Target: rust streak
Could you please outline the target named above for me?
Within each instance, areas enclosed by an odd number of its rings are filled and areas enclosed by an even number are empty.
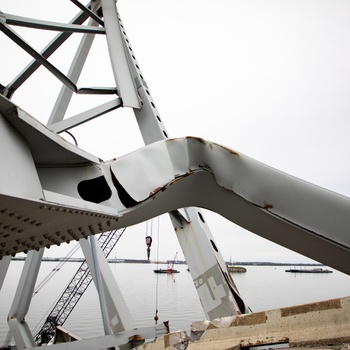
[[[216,143],[213,143],[217,146],[221,148],[229,153],[238,157],[241,155],[237,152],[231,149]]]
[[[185,138],[185,139],[190,140],[195,140],[200,142],[201,143],[205,144],[208,142],[202,138],[193,136],[188,136],[186,137]]]
[[[328,300],[309,304],[294,306],[279,309],[281,310],[281,317],[285,317],[308,313],[311,312],[317,312],[327,310],[335,309],[339,309],[341,308],[341,304],[340,299],[331,299],[333,300]]]
[[[262,345],[269,345],[276,344],[287,343],[289,342],[289,338],[285,337],[267,337],[263,338],[260,338],[252,340],[248,338],[249,339],[245,339],[240,342],[240,347],[246,347]]]
[[[321,345],[317,348],[320,349],[326,349],[325,344],[345,344],[350,342],[350,336],[346,336],[342,337],[326,338],[307,340],[309,341],[302,341],[294,342],[290,341],[289,346],[292,347],[303,347],[316,348],[315,345]],[[336,345],[334,348],[330,346],[326,347],[329,349],[337,349]],[[339,347],[341,350],[341,348],[346,349],[346,347]]]
[[[264,203],[263,209],[268,209],[266,210],[271,209],[273,208],[273,205],[265,202]]]
[[[154,190],[153,191],[149,193],[149,197],[151,197],[157,193],[165,190],[165,186],[161,186],[163,187],[159,187]]]
[[[177,177],[168,183],[167,186],[171,186],[177,182],[180,181],[186,177],[187,177],[193,173],[193,171],[191,171],[191,172]]]
[[[238,155],[240,154],[235,151],[231,149],[225,148],[230,154],[237,156],[240,156]]]
[[[232,327],[237,326],[245,326],[250,325],[261,324],[266,323],[267,319],[266,313],[264,312],[255,312],[257,313],[246,314],[237,316],[234,320],[230,326]]]
[[[168,189],[166,188],[171,186],[177,182],[182,180],[183,178],[187,177],[193,173],[193,171],[189,171],[191,172],[183,175],[178,176],[174,179],[163,186],[161,186],[155,189],[151,192],[150,191],[149,196],[148,198],[153,196],[157,194],[159,192],[166,191],[164,190]]]

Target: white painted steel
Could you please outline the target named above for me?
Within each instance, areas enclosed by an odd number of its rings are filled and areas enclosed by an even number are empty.
[[[0,173],[0,192],[3,194],[7,194],[15,196],[38,199],[43,197],[41,185],[36,173],[35,167],[35,163],[28,148],[28,146],[23,138],[19,136],[15,129],[7,121],[0,113],[0,131],[1,147],[0,151],[2,163],[7,165],[5,166]]]
[[[40,222],[40,227],[20,221],[24,231],[19,236],[26,240],[32,235],[37,238],[37,247],[63,242],[63,232],[50,240],[44,237],[47,232],[70,231],[79,239],[90,234],[88,227],[93,224],[96,231],[130,226],[166,212],[191,205],[210,209],[247,229],[286,247],[347,273],[350,272],[346,262],[349,256],[350,239],[348,235],[350,199],[344,197],[283,173],[225,147],[197,138],[188,138],[159,141],[114,161],[103,162],[66,142],[21,112],[12,121],[18,132],[24,136],[28,145],[27,155],[33,155],[34,165],[32,176],[40,173],[40,182],[44,187],[45,193],[52,193],[55,203],[34,196],[13,196],[3,188],[0,203],[6,210],[23,213]],[[110,199],[98,204],[82,200],[76,190],[78,182],[96,176],[104,176],[113,194]],[[134,203],[133,207],[125,207],[114,184],[109,168]],[[10,254],[15,253],[12,230],[10,237],[1,237],[1,242],[11,245]],[[48,154],[36,152],[36,148],[48,150],[47,142],[53,150]],[[8,143],[6,151],[14,154]],[[17,246],[18,251],[23,251],[23,247]],[[81,213],[92,213],[84,217]],[[40,237],[44,239],[40,245]],[[9,215],[3,212],[2,216]]]
[[[114,334],[135,328],[135,325],[128,307],[110,268],[107,261],[104,256],[100,246],[96,244],[96,251],[102,284],[103,293],[104,293],[110,327],[113,334]],[[97,277],[90,245],[88,240],[84,239],[80,239],[80,244],[86,260],[92,274],[96,286],[97,284]]]
[[[120,98],[117,98],[113,100],[76,115],[50,125],[49,126],[50,129],[58,133],[60,133],[87,122],[109,112],[118,108],[122,106],[122,102]],[[67,92],[70,92],[70,89],[66,89]]]
[[[4,256],[0,261],[0,292],[2,287],[2,286],[6,276],[8,269],[9,266],[11,261],[11,256]]]
[[[349,274],[350,239],[347,229],[350,223],[350,199],[320,188],[266,166],[237,152],[199,138],[170,139],[129,44],[119,18],[114,0],[101,0],[106,36],[113,73],[120,98],[80,114],[68,120],[63,120],[72,92],[85,93],[116,94],[116,88],[77,88],[76,84],[94,34],[82,40],[67,77],[45,59],[51,54],[42,55],[34,50],[6,25],[6,17],[0,22],[3,32],[46,67],[70,89],[63,88],[49,121],[55,131],[62,131],[98,116],[121,105],[133,108],[146,147],[113,161],[105,162],[70,144],[0,95],[0,151],[6,167],[0,175],[0,257],[30,251],[26,264],[29,286],[23,286],[24,276],[18,288],[10,314],[9,325],[19,347],[30,347],[35,345],[24,319],[30,303],[29,296],[39,265],[39,257],[33,258],[33,250],[67,241],[82,239],[83,251],[96,278],[90,250],[86,238],[94,233],[130,226],[164,213],[169,212],[207,317],[211,319],[247,311],[227,270],[220,252],[198,207],[210,209],[252,232],[341,271]],[[114,333],[134,328],[130,314],[100,249],[98,259],[110,320]],[[78,190],[78,183],[98,177],[103,178],[111,193],[110,197],[98,203],[82,198]],[[129,332],[117,334],[121,338],[109,336],[56,347],[58,348],[123,344]],[[25,71],[15,82],[15,89],[34,71]],[[28,21],[9,15],[8,19],[27,26]],[[78,26],[53,24],[63,30],[72,30]],[[32,21],[32,25],[51,27],[53,23]],[[8,96],[12,95],[11,84],[4,90]],[[98,28],[95,32],[102,33],[104,28]],[[100,2],[93,2],[97,9]]]
[[[70,89],[76,93],[81,94],[115,94],[117,89],[113,88],[99,88],[93,87],[83,88],[79,88],[64,74],[51,63],[42,55],[31,46],[25,41],[8,25],[3,21],[0,20],[0,30],[30,55],[41,65],[49,71],[59,80]],[[11,92],[8,93],[11,95]],[[7,88],[4,90],[8,90]]]
[[[110,58],[115,80],[118,90],[118,95],[122,98],[124,106],[136,108],[140,108],[140,101],[138,95],[137,95],[133,77],[130,72],[125,52],[127,48],[125,47],[121,31],[118,21],[116,5],[114,0],[101,0],[108,46]]]
[[[246,307],[230,274],[226,272],[226,265],[205,220],[203,213],[197,208],[190,207],[185,209],[185,216],[182,216],[179,211],[171,212],[170,216],[175,229],[175,231],[183,252],[192,277],[205,314],[208,320],[212,320],[220,317],[236,315],[249,312],[248,308]]]
[[[89,240],[91,253],[93,264],[93,269],[89,269],[94,271],[94,280],[97,292],[98,292],[100,306],[103,324],[104,331],[105,335],[112,334],[111,330],[109,325],[110,323],[108,315],[106,301],[104,288],[102,282],[100,266],[97,254],[96,242],[96,238],[93,236],[89,236]]]
[[[144,213],[148,204],[151,208],[157,199],[170,210],[191,205],[203,207],[214,211],[224,216],[231,221],[253,232],[284,246],[349,274],[346,261],[349,257],[350,237],[347,229],[350,223],[350,199],[306,182],[272,168],[227,148],[201,139],[191,138],[159,142],[158,150],[155,144],[121,158],[111,164],[111,168],[129,195],[142,205]],[[144,182],[145,187],[134,186],[135,177],[125,175],[136,170],[140,174],[147,174],[147,178]],[[163,172],[152,171],[153,164],[160,156],[164,161]],[[126,219],[125,213],[121,212],[121,221]],[[139,164],[139,169],[134,164]]]
[[[4,23],[17,26],[32,28],[41,29],[64,32],[64,31],[81,33],[100,34],[105,34],[104,28],[95,28],[97,27],[92,25],[84,26],[86,25],[67,24],[55,22],[41,20],[19,16],[3,13],[2,12],[2,16]]]
[[[20,72],[20,74],[15,77],[5,88],[4,92],[4,96],[10,98],[13,94],[33,73],[40,67],[40,63],[34,59],[31,63]],[[43,57],[48,58],[69,38],[72,33],[62,32],[57,35],[40,53]],[[72,19],[71,24],[81,24],[86,20],[87,16],[84,12],[80,12]],[[90,2],[87,6],[91,6]],[[1,13],[0,16],[1,19]]]
[[[21,349],[35,346],[35,342],[28,325],[25,320],[29,308],[38,274],[44,250],[42,247],[38,252],[32,251],[28,253],[26,260],[11,307],[8,316],[8,323],[10,330],[18,348]]]
[[[95,36],[90,34],[84,34],[78,47],[67,75],[70,80],[75,84],[77,84],[79,78],[92,44]],[[63,85],[58,96],[52,111],[49,119],[47,123],[49,125],[59,122],[63,120],[66,112],[73,93],[73,91],[67,87],[68,86]],[[90,26],[98,26],[97,22],[91,19],[90,18],[89,23]],[[97,3],[92,7],[95,9],[97,8]]]

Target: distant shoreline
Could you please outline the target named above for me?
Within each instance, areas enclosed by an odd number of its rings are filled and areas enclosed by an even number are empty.
[[[323,264],[317,263],[295,263],[263,262],[258,262],[254,261],[244,262],[239,262],[237,261],[233,263],[229,262],[225,262],[230,265],[243,266],[323,266]],[[108,263],[130,263],[147,264],[152,263],[165,264],[172,263],[172,260],[166,261],[159,261],[140,259],[107,259]],[[83,258],[71,258],[49,257],[45,257],[41,260],[44,262],[83,262],[86,260]],[[11,261],[24,261],[26,257],[12,257]],[[175,264],[182,265],[187,265],[186,261],[175,261]]]

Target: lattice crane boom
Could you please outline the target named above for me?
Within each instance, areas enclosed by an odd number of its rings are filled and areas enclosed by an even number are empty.
[[[75,274],[61,295],[53,308],[50,312],[41,328],[35,336],[35,340],[38,345],[46,344],[51,340],[54,335],[56,326],[59,325],[63,325],[77,304],[92,281],[92,276],[86,260],[80,265],[80,266]],[[124,232],[125,228],[102,233],[101,234],[98,239],[98,240],[105,257],[107,258]]]

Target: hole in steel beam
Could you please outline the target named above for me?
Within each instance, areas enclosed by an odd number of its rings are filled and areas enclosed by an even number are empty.
[[[78,184],[77,188],[78,192],[82,199],[95,203],[100,203],[111,198],[112,192],[107,183],[103,175],[99,177],[82,181]]]
[[[212,244],[213,248],[217,253],[218,251],[218,250],[214,242],[212,241],[214,240],[210,240],[211,244]]]
[[[204,224],[205,222],[205,221],[201,213],[199,212],[198,211],[198,215],[200,219]]]

